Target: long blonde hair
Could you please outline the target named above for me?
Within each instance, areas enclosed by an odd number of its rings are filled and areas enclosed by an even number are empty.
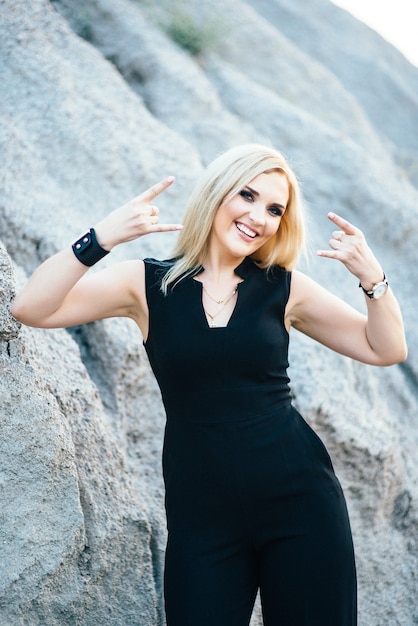
[[[184,277],[193,273],[203,263],[208,252],[210,235],[216,212],[222,203],[229,200],[258,175],[275,171],[281,172],[286,176],[289,187],[289,198],[278,231],[251,256],[261,268],[268,268],[274,265],[280,265],[289,270],[293,268],[305,243],[305,234],[304,219],[299,186],[296,176],[281,153],[272,148],[256,144],[245,144],[233,148],[220,155],[209,165],[197,183],[187,205],[182,230],[179,235],[174,252],[176,261],[166,274],[162,282],[162,290],[166,293],[170,285],[174,285]]]

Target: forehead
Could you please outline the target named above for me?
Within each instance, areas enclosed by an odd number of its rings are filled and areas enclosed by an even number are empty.
[[[277,170],[274,171],[262,173],[250,180],[247,185],[256,191],[271,196],[276,196],[275,200],[287,201],[289,196],[289,185],[287,177],[285,173]]]

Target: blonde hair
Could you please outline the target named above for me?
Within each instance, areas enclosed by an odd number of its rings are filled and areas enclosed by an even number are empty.
[[[166,274],[162,282],[162,291],[167,294],[168,287],[177,283],[183,278],[195,272],[198,267],[202,265],[207,255],[211,230],[217,210],[222,203],[229,200],[258,175],[275,171],[281,172],[286,176],[289,187],[289,199],[277,232],[251,256],[260,267],[265,268],[279,265],[289,270],[293,268],[305,243],[305,235],[304,218],[298,181],[294,173],[281,153],[272,148],[256,144],[245,144],[233,148],[222,154],[209,165],[197,183],[187,205],[182,230],[179,235],[174,252],[176,261]]]

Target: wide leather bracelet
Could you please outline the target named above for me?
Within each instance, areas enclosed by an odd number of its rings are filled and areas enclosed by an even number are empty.
[[[90,231],[85,234],[72,245],[72,250],[79,261],[85,265],[91,267],[110,252],[101,247],[97,240],[96,234],[94,228],[91,228]]]

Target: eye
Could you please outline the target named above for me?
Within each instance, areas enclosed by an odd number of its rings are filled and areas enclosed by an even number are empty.
[[[253,194],[249,191],[244,189],[239,192],[239,195],[248,201],[253,201],[254,199],[254,198]]]
[[[283,207],[282,207],[278,205],[273,205],[267,209],[273,215],[281,217],[283,216],[284,211]]]

